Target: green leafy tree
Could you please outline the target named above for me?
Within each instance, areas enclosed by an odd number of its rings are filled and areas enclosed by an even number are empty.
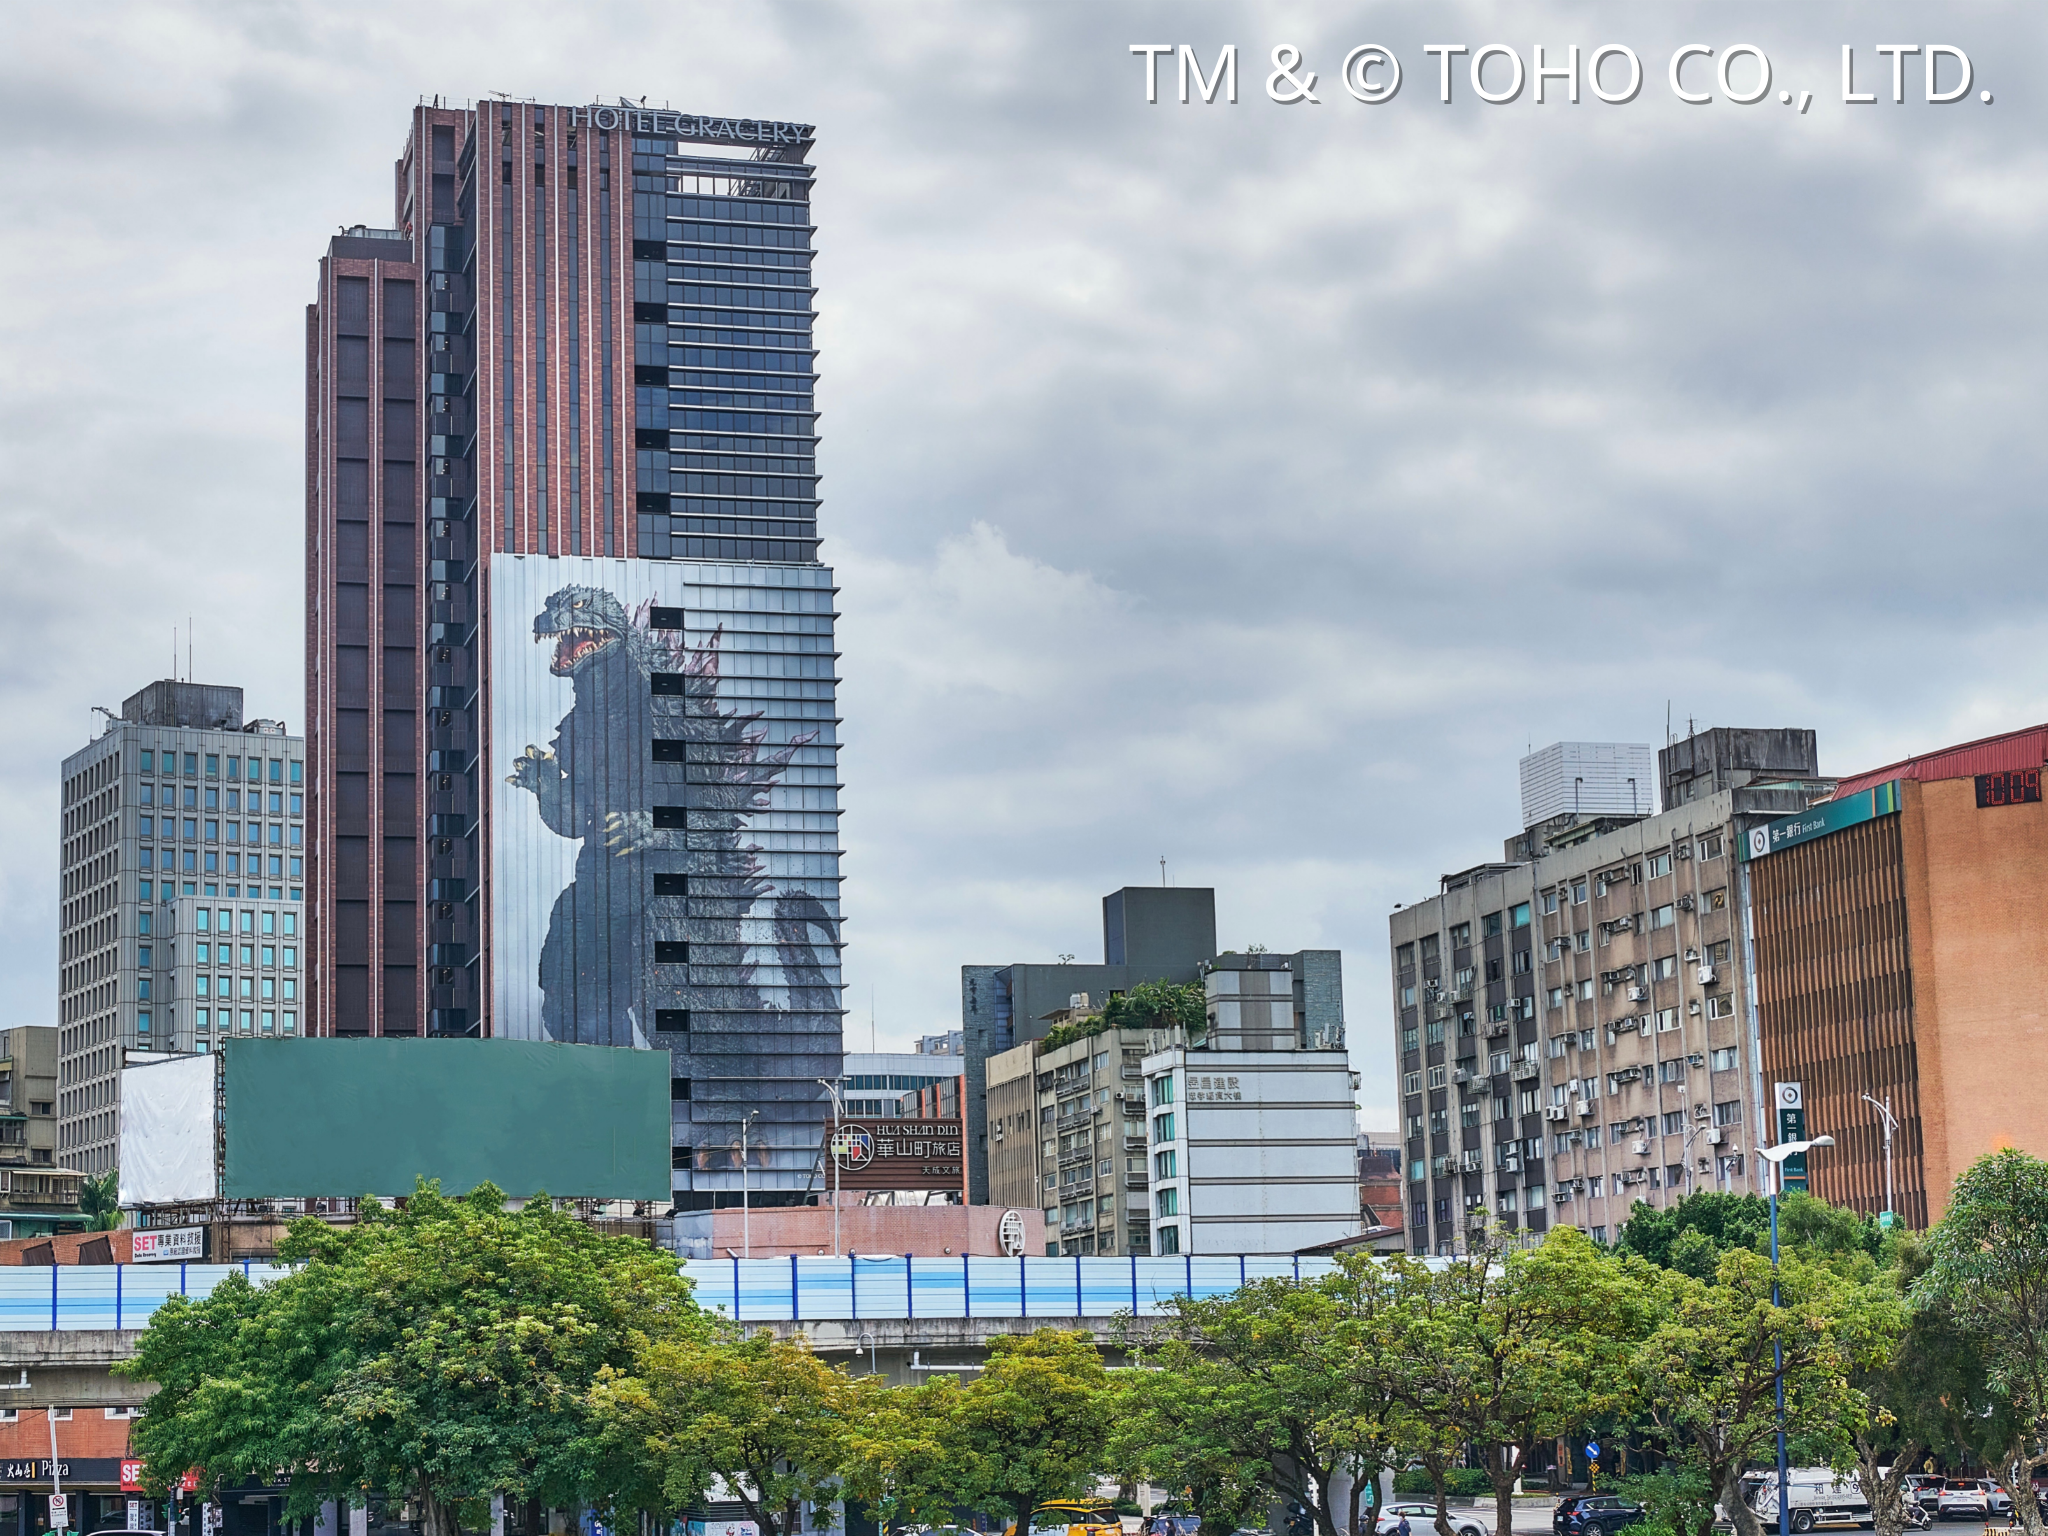
[[[1888,1246],[1889,1264],[1860,1285],[1848,1306],[1836,1309],[1833,1340],[1850,1387],[1864,1399],[1860,1421],[1840,1426],[1848,1436],[1825,1446],[1820,1454],[1833,1466],[1851,1468],[1869,1506],[1877,1536],[1900,1536],[1906,1525],[1906,1478],[1919,1471],[1929,1447],[1953,1440],[1957,1412],[1979,1423],[1969,1404],[1972,1395],[1981,1397],[1982,1368],[1942,1307],[1911,1308],[1906,1290],[1927,1264],[1925,1250],[1911,1233],[1899,1233]]]
[[[89,1219],[89,1230],[104,1231],[117,1229],[122,1222],[118,1192],[118,1168],[110,1168],[98,1177],[87,1177],[81,1181],[79,1197],[80,1211]]]
[[[1163,979],[1135,984],[1128,992],[1110,996],[1100,1013],[1051,1028],[1042,1040],[1042,1050],[1054,1050],[1078,1040],[1114,1029],[1162,1028],[1177,1025],[1197,1034],[1206,1026],[1206,996],[1201,983],[1174,984]]]
[[[1107,1379],[1097,1348],[1087,1333],[1042,1330],[992,1341],[984,1370],[947,1400],[941,1431],[942,1457],[956,1502],[982,1513],[1015,1518],[1020,1534],[1041,1502],[1083,1495],[1095,1475],[1107,1469],[1112,1413]]]
[[[1134,1363],[1144,1368],[1121,1379],[1115,1439],[1118,1466],[1176,1491],[1203,1517],[1205,1533],[1235,1529],[1279,1498],[1308,1508],[1325,1536],[1354,1528],[1365,1482],[1391,1455],[1391,1416],[1378,1314],[1396,1302],[1397,1286],[1371,1261],[1346,1257],[1337,1273],[1306,1285],[1279,1278],[1260,1280],[1225,1296],[1172,1299],[1164,1319],[1132,1328]],[[1339,1512],[1334,1493],[1349,1473],[1348,1508]]]
[[[1714,1489],[1707,1474],[1695,1464],[1680,1462],[1662,1471],[1624,1476],[1603,1490],[1638,1503],[1646,1514],[1641,1526],[1634,1528],[1633,1536],[1710,1536],[1716,1517]]]
[[[1450,1457],[1461,1444],[1484,1448],[1499,1530],[1512,1530],[1514,1486],[1536,1446],[1574,1430],[1589,1419],[1623,1411],[1634,1396],[1630,1353],[1650,1330],[1657,1274],[1639,1259],[1605,1255],[1574,1227],[1558,1227],[1533,1249],[1508,1250],[1499,1233],[1416,1284],[1428,1303],[1409,1312],[1400,1350],[1411,1372],[1407,1393],[1413,1413],[1428,1424],[1427,1446],[1420,1454],[1438,1489],[1440,1531],[1449,1536],[1445,1500]]]
[[[1947,1212],[1930,1236],[1931,1266],[1915,1285],[1915,1299],[1923,1306],[1945,1306],[1956,1327],[1980,1350],[1992,1396],[1990,1423],[2003,1425],[1999,1443],[1987,1460],[2031,1536],[2041,1536],[2042,1522],[2030,1487],[2033,1470],[2048,1463],[2048,1164],[2015,1148],[1982,1158],[1956,1181]]]
[[[1722,1253],[1733,1247],[1769,1254],[1769,1205],[1763,1196],[1710,1190],[1696,1192],[1663,1209],[1639,1202],[1618,1234],[1618,1247],[1655,1265],[1712,1282]],[[1847,1265],[1865,1274],[1873,1272],[1884,1241],[1874,1219],[1795,1190],[1780,1197],[1780,1250],[1825,1259],[1839,1269]]]
[[[1112,1028],[1163,1028],[1177,1025],[1191,1032],[1198,1032],[1206,1026],[1207,1007],[1204,986],[1198,982],[1176,984],[1160,979],[1134,985],[1126,993],[1107,999],[1102,1016],[1105,1026]]]
[[[644,1339],[699,1333],[708,1328],[672,1258],[637,1240],[603,1236],[537,1198],[514,1214],[489,1184],[457,1200],[422,1182],[401,1211],[365,1199],[360,1225],[336,1230],[311,1217],[293,1223],[279,1256],[303,1267],[260,1288],[231,1276],[206,1299],[172,1298],[157,1311],[124,1373],[160,1386],[132,1435],[150,1489],[160,1493],[194,1467],[207,1486],[286,1475],[288,1516],[309,1517],[326,1499],[358,1504],[372,1490],[416,1499],[427,1536],[456,1536],[459,1522],[482,1523],[492,1493],[564,1503],[624,1486],[629,1468],[605,1467],[586,1400],[601,1371],[626,1366]]]
[[[945,1429],[958,1399],[958,1383],[945,1377],[920,1385],[890,1387],[877,1375],[853,1377],[845,1423],[839,1431],[839,1462],[844,1492],[884,1526],[945,1523],[951,1520],[958,1490],[947,1453]]]
[[[625,1370],[605,1370],[592,1388],[591,1403],[614,1466],[638,1465],[630,1484],[656,1494],[651,1506],[676,1512],[701,1501],[708,1490],[720,1485],[766,1536],[786,1536],[801,1529],[801,1506],[837,1497],[836,1482],[846,1451],[842,1436],[860,1399],[851,1378],[819,1361],[804,1341],[783,1342],[765,1330],[741,1339],[719,1334],[648,1339]]]
[[[1230,1394],[1208,1371],[1178,1371],[1151,1364],[1118,1375],[1113,1388],[1114,1417],[1109,1449],[1109,1465],[1121,1476],[1144,1479],[1168,1491],[1167,1508],[1201,1517],[1200,1536],[1225,1536],[1242,1526],[1261,1523],[1257,1517],[1271,1502],[1271,1442],[1258,1443],[1224,1413],[1218,1400]],[[1170,1346],[1145,1353],[1149,1362],[1174,1351]]]
[[[1674,1454],[1703,1474],[1739,1536],[1762,1536],[1757,1518],[1742,1497],[1741,1473],[1774,1443],[1776,1430],[1774,1345],[1782,1347],[1788,1417],[1795,1425],[1855,1423],[1862,1399],[1853,1392],[1828,1337],[1841,1280],[1825,1268],[1791,1256],[1779,1268],[1781,1304],[1772,1303],[1772,1267],[1764,1257],[1735,1246],[1722,1253],[1712,1284],[1677,1271],[1664,1271],[1654,1305],[1660,1320],[1634,1354],[1634,1374],[1645,1413]]]

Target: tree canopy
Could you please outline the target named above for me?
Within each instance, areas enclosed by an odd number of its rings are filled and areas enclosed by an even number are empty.
[[[1107,1325],[1130,1365],[1112,1372],[1091,1333],[1044,1330],[996,1338],[980,1373],[901,1386],[820,1359],[798,1331],[749,1333],[697,1309],[672,1257],[634,1240],[605,1237],[539,1198],[514,1213],[490,1186],[454,1199],[425,1184],[396,1211],[367,1202],[358,1227],[295,1222],[283,1254],[299,1267],[264,1286],[231,1276],[204,1300],[173,1298],[157,1312],[127,1373],[160,1384],[131,1441],[158,1491],[197,1468],[205,1488],[284,1475],[291,1516],[377,1494],[413,1500],[428,1536],[480,1526],[489,1496],[669,1515],[730,1498],[769,1536],[798,1536],[806,1507],[848,1496],[887,1521],[944,1522],[963,1508],[1025,1526],[1040,1504],[1087,1494],[1102,1475],[1154,1483],[1216,1536],[1285,1501],[1310,1510],[1320,1536],[1338,1536],[1362,1523],[1364,1491],[1381,1468],[1418,1468],[1437,1493],[1439,1536],[1450,1536],[1446,1498],[1483,1468],[1504,1530],[1514,1485],[1540,1446],[1592,1434],[1664,1465],[1630,1484],[1652,1509],[1646,1536],[1705,1536],[1717,1501],[1743,1536],[1761,1536],[1741,1478],[1772,1455],[1776,1349],[1781,1348],[1793,1455],[1858,1477],[1883,1536],[1898,1536],[1903,1478],[1930,1453],[1989,1470],[2018,1493],[2048,1451],[2048,1164],[2003,1152],[1964,1176],[1942,1225],[1925,1241],[1799,1195],[1781,1206],[1782,1264],[1772,1270],[1762,1201],[1698,1194],[1664,1213],[1639,1209],[1612,1251],[1563,1226],[1534,1241],[1497,1232],[1452,1261],[1347,1254],[1316,1279],[1269,1278]],[[2042,1536],[2030,1496],[2019,1516]]]
[[[2033,1469],[2048,1464],[2048,1162],[2009,1148],[1980,1160],[1956,1182],[1947,1212],[1930,1237],[1931,1265],[1914,1287],[1919,1305],[1944,1309],[1961,1337],[1981,1356],[1984,1384],[1990,1391],[1982,1423],[1999,1431],[1986,1462],[2006,1489],[2031,1536],[2039,1536],[2043,1525],[2030,1489]]]
[[[309,1516],[325,1499],[355,1504],[371,1489],[417,1498],[428,1536],[453,1536],[461,1519],[474,1526],[493,1493],[565,1504],[598,1492],[601,1451],[587,1404],[601,1372],[629,1367],[637,1348],[706,1333],[708,1325],[671,1257],[637,1241],[605,1237],[538,1197],[512,1213],[492,1185],[454,1199],[423,1182],[398,1211],[364,1200],[359,1225],[335,1229],[311,1217],[293,1223],[280,1257],[303,1266],[262,1287],[232,1275],[205,1299],[170,1298],[154,1317],[125,1373],[160,1385],[131,1437],[149,1487],[161,1492],[196,1467],[208,1489],[230,1482],[288,1476],[288,1513]]]

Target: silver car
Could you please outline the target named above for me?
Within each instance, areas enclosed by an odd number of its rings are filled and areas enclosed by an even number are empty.
[[[1432,1502],[1405,1501],[1386,1506],[1380,1513],[1375,1526],[1377,1536],[1393,1536],[1405,1515],[1410,1525],[1411,1536],[1429,1536],[1436,1531],[1436,1505]],[[1455,1509],[1446,1511],[1454,1536],[1493,1536],[1491,1525],[1483,1518],[1470,1510]]]

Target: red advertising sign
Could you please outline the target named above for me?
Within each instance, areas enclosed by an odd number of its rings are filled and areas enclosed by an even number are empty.
[[[963,1128],[959,1119],[847,1119],[827,1128],[826,1155],[822,1165],[826,1188],[831,1188],[836,1174],[838,1187],[847,1190],[954,1190],[962,1188],[964,1179]]]

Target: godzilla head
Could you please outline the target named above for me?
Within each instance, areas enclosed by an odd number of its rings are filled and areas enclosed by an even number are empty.
[[[551,637],[557,641],[550,672],[558,676],[570,676],[628,639],[633,626],[621,602],[609,591],[583,586],[568,586],[551,595],[534,622],[535,643]]]

